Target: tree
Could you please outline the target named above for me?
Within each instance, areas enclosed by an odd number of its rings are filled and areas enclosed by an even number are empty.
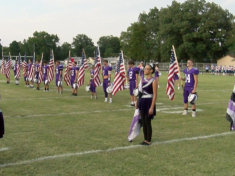
[[[10,43],[9,48],[11,55],[13,55],[17,56],[20,52],[20,47],[17,41],[12,41],[14,42]]]
[[[94,47],[94,42],[93,44],[92,39],[90,39],[87,35],[83,34],[79,34],[74,38],[73,39],[72,45],[73,47],[73,51],[76,56],[81,56],[82,50],[83,49],[85,50],[87,58],[88,57],[93,57],[94,50],[91,50],[91,47]],[[87,51],[86,49],[87,47]]]
[[[102,57],[106,57],[117,56],[119,55],[121,46],[120,45],[120,39],[117,37],[115,37],[111,35],[109,36],[104,36],[100,37],[98,42],[97,42],[99,45],[101,56]],[[107,52],[105,51],[108,50]]]

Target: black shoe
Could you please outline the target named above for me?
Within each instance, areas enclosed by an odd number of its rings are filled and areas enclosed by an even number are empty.
[[[135,104],[131,104],[131,106],[135,106]]]
[[[72,96],[74,96],[74,93],[72,93]]]
[[[77,96],[77,92],[76,94],[73,95],[76,96]]]
[[[140,145],[144,145],[146,143],[144,141],[140,143]]]

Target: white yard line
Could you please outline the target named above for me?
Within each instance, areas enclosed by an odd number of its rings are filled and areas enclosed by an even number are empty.
[[[14,98],[10,99],[0,99],[3,101],[12,101],[10,100],[15,101],[16,101],[20,100],[18,101],[23,100],[21,101],[28,100],[43,100],[54,99],[69,98],[74,98],[74,96],[70,95],[72,96],[68,96],[62,97],[64,96],[59,97],[55,97],[43,98],[30,98],[16,99],[18,98],[12,99]],[[90,95],[88,96],[78,96],[78,98],[81,97],[90,97]]]
[[[81,152],[69,153],[57,155],[47,156],[37,158],[29,160],[21,161],[14,163],[8,163],[2,164],[1,163],[0,168],[12,166],[16,166],[26,164],[30,164],[41,161],[56,159],[65,158],[76,156],[80,156],[89,154],[93,154],[105,152],[111,152],[121,150],[126,150],[136,148],[145,147],[147,146],[139,145],[128,145],[130,146],[118,147],[107,149],[94,150]],[[152,145],[148,147],[150,147],[156,145],[165,144],[178,143],[176,142],[188,141],[204,139],[212,138],[221,136],[234,135],[235,133],[233,132],[226,132],[224,133],[216,134],[201,136],[194,137],[188,138],[175,139],[166,141],[156,142],[152,143]]]
[[[28,117],[40,117],[51,116],[55,116],[70,115],[85,114],[99,113],[102,112],[108,112],[112,111],[110,112],[121,111],[126,111],[133,110],[134,112],[134,108],[127,108],[129,109],[124,109],[108,110],[103,110],[89,111],[73,112],[66,113],[50,114],[43,114],[27,115],[11,116],[4,116],[4,118],[13,118]]]
[[[9,148],[0,148],[0,152],[9,150]]]
[[[106,110],[101,110],[89,111],[71,112],[65,113],[61,113],[55,114],[57,113],[51,114],[39,114],[27,115],[9,116],[4,116],[4,118],[25,118],[38,117],[55,116],[71,115],[84,114],[100,113],[105,112],[109,112],[124,111],[128,111],[132,110],[134,113],[134,107],[129,106],[129,108],[125,109]],[[162,106],[163,107],[157,107],[156,110],[157,112],[168,113],[182,113],[182,111],[173,111],[171,110],[183,109],[183,107]],[[219,104],[224,102],[212,102],[210,103],[206,103],[196,104],[198,105],[215,104]],[[197,111],[202,111],[202,109],[197,109]],[[226,103],[228,103],[227,101]],[[167,110],[169,111],[166,111]]]

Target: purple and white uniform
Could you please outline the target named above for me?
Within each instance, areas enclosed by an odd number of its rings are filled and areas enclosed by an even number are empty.
[[[17,70],[17,64],[16,62],[13,68],[14,74],[14,76],[16,76]]]
[[[60,66],[56,66],[55,70],[56,74],[56,79],[55,83],[56,81],[56,86],[58,86],[58,82],[60,79],[60,77],[62,82],[62,75],[63,73],[60,74],[61,71],[63,71],[63,65],[58,65]]]
[[[159,73],[157,69],[155,67],[155,78],[158,77],[159,77]]]
[[[79,67],[75,66],[73,66],[70,71],[71,75],[71,86],[73,89],[73,85],[75,81],[76,75],[76,70],[79,71]]]
[[[139,70],[140,77],[144,77],[144,68],[145,67],[141,66],[139,67],[140,71]]]
[[[133,93],[133,91],[136,87],[136,74],[140,74],[139,73],[140,68],[138,67],[132,67],[134,68],[129,68],[127,73],[129,77],[129,86],[130,94],[131,96],[135,95]]]
[[[40,64],[35,64],[35,78],[38,79],[39,77],[39,68]]]
[[[49,66],[47,65],[45,66],[43,66],[43,77],[44,85],[47,78],[47,73]]]
[[[111,75],[112,67],[108,66],[105,67],[104,65],[102,68],[103,73],[102,73],[104,78],[104,76],[108,76],[110,73]],[[108,94],[106,90],[108,86],[108,77],[107,79],[103,79],[103,90],[105,94],[105,98],[106,96],[107,98]]]
[[[96,88],[94,84],[94,70],[90,70],[90,73],[92,77],[93,75],[93,79],[91,76],[90,81],[90,91],[94,93],[96,92]]]
[[[191,92],[192,94],[192,90],[194,89],[195,80],[194,79],[194,75],[198,75],[199,74],[199,70],[198,69],[193,67],[192,69],[191,67],[190,71],[188,68],[184,69],[184,71],[183,71],[185,75],[186,80],[185,81],[184,94],[183,92],[184,99],[184,103],[188,103],[188,97]]]
[[[179,78],[177,74],[174,75],[174,80],[179,80]]]
[[[141,98],[139,99],[139,103],[138,107],[140,111],[141,114],[144,115],[148,115],[149,118],[153,119],[156,114],[156,108],[154,104],[153,115],[149,115],[149,110],[151,106],[153,97],[153,88],[152,84],[155,79],[154,77],[153,77],[148,80],[147,78],[141,78],[142,84],[142,93],[143,93]]]
[[[28,63],[27,66],[27,77],[29,77],[29,72],[31,68],[32,64],[30,63]]]

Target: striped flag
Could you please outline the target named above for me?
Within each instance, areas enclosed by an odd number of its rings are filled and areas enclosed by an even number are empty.
[[[95,87],[98,87],[101,83],[99,76],[99,73],[101,69],[101,60],[99,48],[99,44],[97,47],[96,56],[95,63],[94,78],[94,83]]]
[[[117,66],[115,75],[113,89],[112,94],[113,96],[118,92],[116,91],[124,90],[124,84],[126,80],[125,76],[125,72],[123,60],[123,54],[121,53],[120,52],[119,59]]]
[[[16,78],[19,79],[20,79],[21,74],[20,71],[21,57],[20,52],[18,58],[17,63],[16,74]]]
[[[7,60],[5,69],[6,77],[9,78],[10,76],[11,60],[10,56],[9,54],[8,60]]]
[[[38,69],[39,72],[38,83],[39,84],[42,82],[43,78],[42,66],[43,62],[43,52],[42,54],[41,61],[39,66]]]
[[[64,80],[67,86],[69,86],[71,83],[71,78],[70,71],[72,67],[72,63],[70,57],[69,58],[69,59],[66,69],[65,68]]]
[[[33,57],[32,64],[29,71],[29,75],[28,76],[29,80],[33,80],[34,78],[35,64],[35,53],[33,53]]]
[[[78,80],[77,85],[78,83],[78,88],[83,85],[84,85],[85,70],[87,67],[88,69],[88,65],[87,65],[84,52],[82,52],[82,56],[81,65],[79,73]]]
[[[175,79],[174,81],[174,76],[179,73],[178,66],[177,68],[177,63],[174,55],[174,51],[172,49],[171,54],[170,63],[169,70],[168,79],[166,93],[169,97],[170,100],[173,100],[174,98],[175,93],[174,90],[174,85]]]
[[[23,76],[26,77],[27,75],[27,58],[25,53],[24,57],[24,61],[22,63],[23,72]]]
[[[5,62],[3,52],[3,45],[2,47],[2,59],[1,70],[1,74],[5,75]]]
[[[1,71],[1,74],[5,75],[5,61],[3,56],[2,57]]]
[[[52,49],[50,56],[49,67],[48,82],[50,83],[54,78],[54,58],[53,51]]]

